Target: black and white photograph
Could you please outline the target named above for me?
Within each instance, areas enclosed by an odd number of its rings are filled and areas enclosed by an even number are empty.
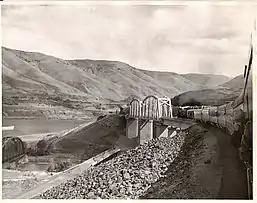
[[[255,162],[254,156],[253,131],[256,114],[253,112],[256,77],[255,71],[257,51],[257,5],[255,1],[118,1],[98,1],[60,2],[48,1],[35,4],[31,3],[1,3],[1,8],[2,134],[2,199],[119,199],[123,200],[164,199],[233,199],[254,200],[253,166]]]

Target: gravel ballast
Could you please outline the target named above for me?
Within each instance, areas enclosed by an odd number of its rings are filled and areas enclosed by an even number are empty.
[[[129,150],[123,154],[86,171],[83,174],[72,180],[65,182],[58,186],[50,189],[35,198],[38,199],[79,199],[83,198],[88,199],[136,199],[145,194],[152,184],[163,177],[169,166],[177,156],[184,141],[186,134],[185,132],[181,132],[171,138],[158,138],[150,141],[133,149]]]
[[[231,137],[227,134],[216,128],[209,125],[203,125],[201,124],[193,126],[188,129],[188,133],[185,139],[178,156],[174,160],[165,174],[168,177],[161,178],[151,186],[151,188],[143,195],[138,199],[247,199],[247,192],[246,175],[243,164],[239,158],[237,149],[231,143]]]

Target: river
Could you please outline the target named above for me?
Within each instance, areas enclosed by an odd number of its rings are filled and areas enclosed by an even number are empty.
[[[21,119],[9,119],[3,118],[3,126],[14,126],[14,130],[6,131],[3,132],[3,136],[16,136],[33,134],[44,133],[49,133],[56,132],[73,128],[79,125],[84,123],[88,123],[94,120],[93,118],[86,120],[53,120],[33,119],[27,119],[29,120]]]

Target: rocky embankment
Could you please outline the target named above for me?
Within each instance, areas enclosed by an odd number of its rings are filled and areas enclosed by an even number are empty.
[[[111,199],[115,198],[122,199],[136,199],[145,193],[150,188],[152,184],[165,175],[164,173],[167,171],[169,166],[177,156],[183,143],[187,133],[186,132],[182,132],[171,138],[159,138],[151,141],[143,145],[141,145],[124,153],[119,156],[112,159],[86,171],[81,175],[74,179],[66,182],[43,193],[35,198],[40,199],[65,199],[80,198],[95,199],[99,198],[104,199]]]
[[[2,198],[5,199],[12,199],[16,196],[26,192],[27,191],[51,177],[50,173],[49,173],[42,171],[24,171],[12,170],[2,169]]]
[[[140,199],[192,199],[196,198],[197,199],[215,197],[215,195],[211,194],[209,191],[212,186],[205,184],[197,182],[198,180],[194,173],[202,172],[208,170],[212,173],[213,171],[210,169],[206,169],[204,165],[209,164],[211,155],[213,153],[218,153],[216,152],[208,151],[208,149],[217,149],[209,146],[204,142],[204,137],[206,133],[206,129],[199,125],[195,125],[187,130],[188,133],[186,137],[183,145],[178,155],[169,167],[169,168],[165,175],[168,176],[160,179],[155,183],[154,183],[147,193],[141,196]],[[204,159],[204,164],[199,167],[196,167],[200,159]],[[210,175],[209,179],[214,175],[212,174],[208,174]],[[213,146],[216,142],[211,141]],[[204,144],[207,151],[206,149],[204,153]],[[207,158],[203,154],[208,155]]]

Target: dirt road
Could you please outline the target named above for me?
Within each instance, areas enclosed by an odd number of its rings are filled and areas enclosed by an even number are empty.
[[[220,199],[247,199],[247,195],[246,178],[243,163],[240,161],[237,150],[231,143],[229,135],[216,128],[209,126],[195,125],[187,130],[188,134],[179,156],[169,168],[166,174],[166,177],[162,178],[151,187],[141,199]]]

